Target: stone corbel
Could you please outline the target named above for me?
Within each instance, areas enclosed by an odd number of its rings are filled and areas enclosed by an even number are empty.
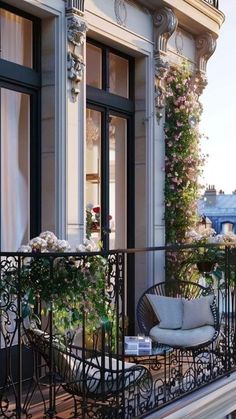
[[[154,30],[154,49],[155,71],[155,99],[156,115],[159,124],[163,114],[163,110],[165,107],[165,99],[166,95],[165,82],[165,78],[168,71],[169,66],[167,62],[163,59],[167,52],[167,44],[170,37],[173,34],[177,27],[178,22],[176,17],[172,9],[165,7],[156,11],[153,16]]]
[[[198,81],[197,83],[198,85],[198,94],[200,95],[203,91],[207,84],[206,69],[208,60],[213,54],[216,48],[216,39],[211,33],[207,32],[196,37],[195,46],[196,44],[196,77]]]
[[[82,47],[85,41],[86,37],[86,32],[88,28],[86,22],[77,15],[73,14],[68,16],[67,21],[67,37],[68,43],[67,64],[68,78],[71,84],[71,92],[73,101],[76,101],[80,92],[79,85],[82,79],[85,67],[83,55],[83,51]]]

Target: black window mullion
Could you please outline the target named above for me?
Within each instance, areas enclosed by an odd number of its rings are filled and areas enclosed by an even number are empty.
[[[40,120],[40,107],[41,109],[40,97],[35,91],[30,98],[30,236],[32,237],[36,236],[40,233],[41,229],[41,130],[39,129],[40,125],[36,122]]]
[[[103,245],[104,250],[109,250],[109,219],[108,215],[109,211],[109,112],[106,108],[102,118],[102,127],[101,150],[101,238]]]

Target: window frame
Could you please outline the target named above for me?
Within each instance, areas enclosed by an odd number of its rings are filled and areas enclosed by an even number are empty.
[[[101,232],[101,239],[103,243],[104,249],[108,250],[109,246],[109,238],[107,232],[109,229],[107,214],[109,213],[109,133],[109,117],[112,115],[127,119],[127,160],[126,164],[127,178],[127,234],[126,241],[127,247],[134,247],[134,212],[135,208],[134,203],[134,131],[134,113],[135,109],[134,102],[134,58],[129,56],[115,49],[88,38],[86,42],[102,49],[102,89],[97,88],[92,86],[86,85],[86,90],[87,108],[100,111],[102,119],[101,122],[101,225],[103,229]],[[109,61],[108,57],[110,52],[129,60],[129,90],[130,98],[126,98],[109,92]]]
[[[40,19],[19,9],[0,1],[0,8],[7,10],[18,15],[26,18],[32,21],[32,30],[33,38],[32,42],[33,52],[33,69],[0,58],[0,87],[22,93],[30,95],[30,223],[29,227],[30,231],[30,237],[40,234],[41,228],[41,97],[40,93],[41,87],[41,23]]]

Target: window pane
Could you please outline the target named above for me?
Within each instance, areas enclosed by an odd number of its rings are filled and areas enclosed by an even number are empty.
[[[28,95],[1,88],[1,251],[16,251],[21,244],[28,242],[29,238],[30,212],[29,213],[30,199],[30,98]]]
[[[113,93],[123,97],[128,98],[129,96],[129,64],[128,60],[114,54],[110,53],[109,56],[109,82],[110,90],[109,88],[110,93]]]
[[[99,48],[91,44],[87,43],[87,48],[86,69],[86,80],[87,85],[102,89],[102,50]]]
[[[32,22],[29,20],[3,9],[0,9],[0,36],[1,44],[0,48],[1,52],[1,58],[24,66],[32,68],[33,63],[32,56]]]
[[[100,225],[101,219],[100,215],[101,203],[100,191],[101,187],[100,185],[101,179],[101,162],[100,158],[101,154],[101,113],[95,110],[87,109],[86,132],[86,234],[87,238],[91,238],[97,242],[100,240]]]
[[[222,223],[222,232],[223,234],[232,233],[233,231],[233,227],[235,226],[231,223],[229,223],[225,222],[227,223]]]
[[[121,248],[126,248],[126,221],[127,208],[126,169],[126,160],[127,124],[127,120],[119,117],[111,117],[109,127],[109,200],[110,236],[110,249]]]

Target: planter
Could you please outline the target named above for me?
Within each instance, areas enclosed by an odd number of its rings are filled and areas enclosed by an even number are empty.
[[[216,261],[210,261],[204,260],[206,261],[200,261],[196,263],[199,273],[209,273],[213,271],[216,263]]]

